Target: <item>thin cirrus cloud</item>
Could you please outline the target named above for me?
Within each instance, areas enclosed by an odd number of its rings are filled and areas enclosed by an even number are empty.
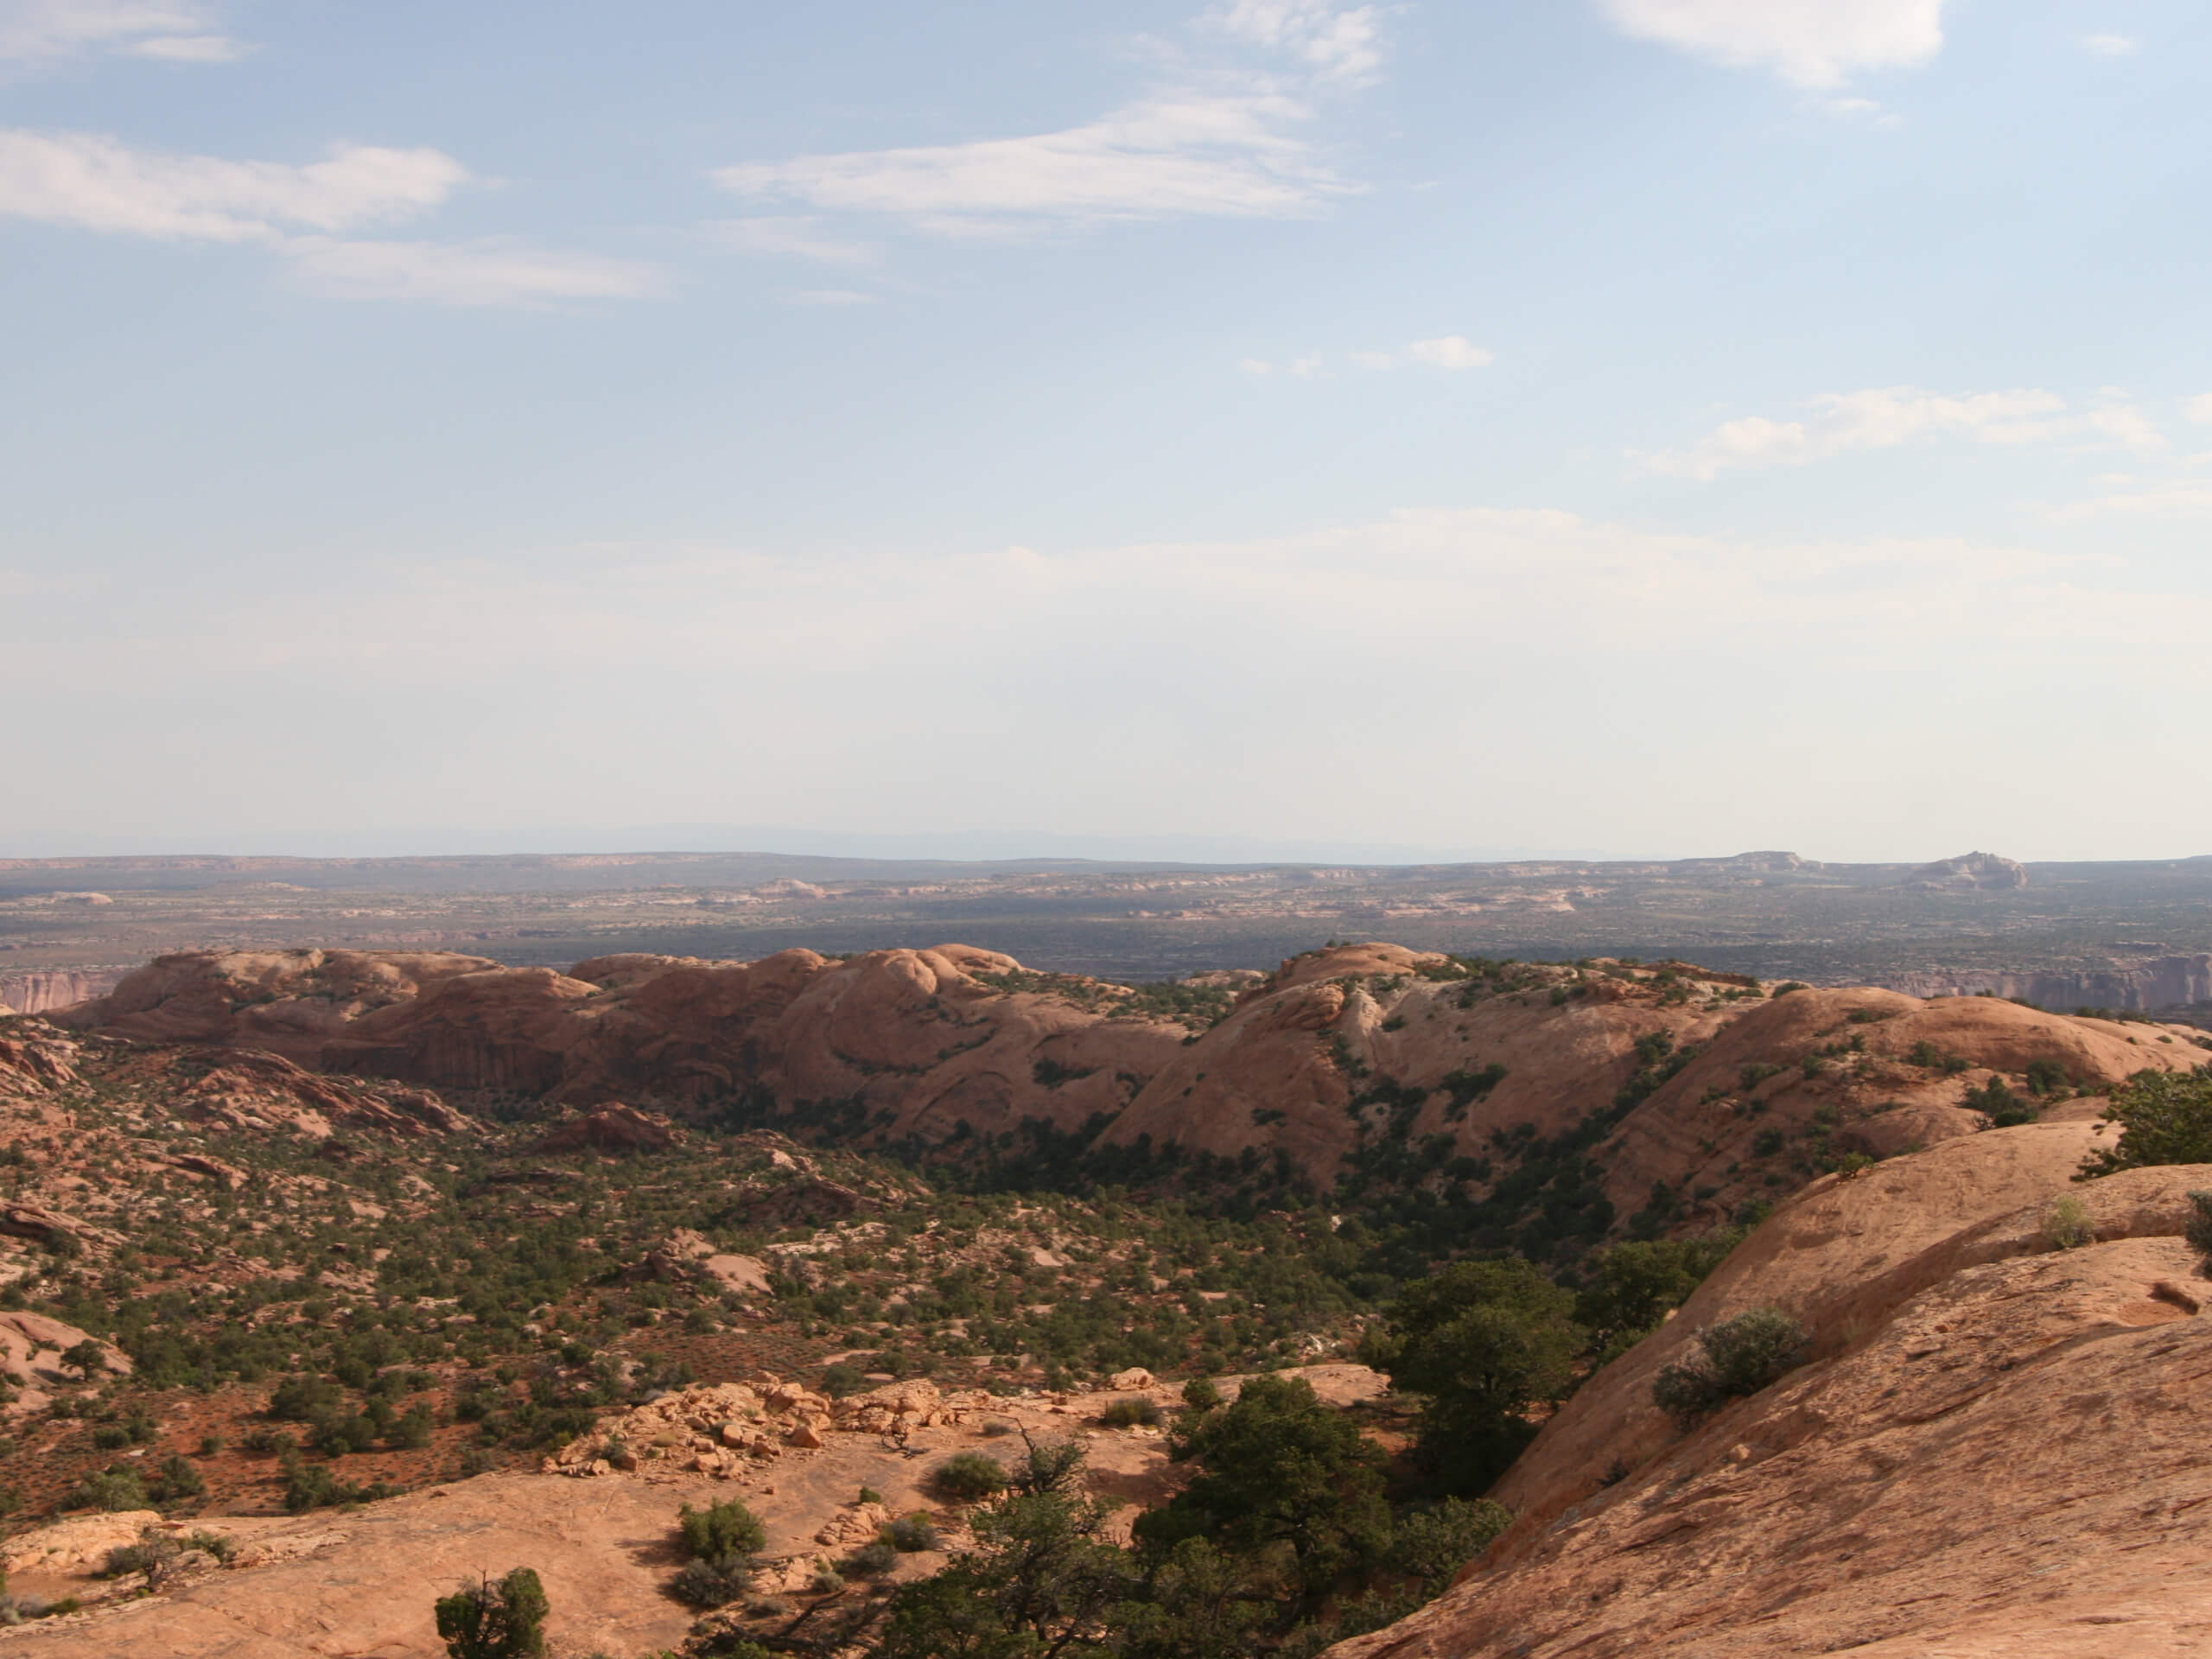
[[[1936,58],[1943,45],[1942,19],[1944,0],[1599,0],[1600,10],[1630,37],[1662,43],[1729,66],[1769,69],[1793,87],[1826,92],[1842,86],[1858,72],[1918,67]]]
[[[1951,397],[1907,385],[1819,396],[1810,400],[1813,414],[1803,421],[1750,416],[1722,423],[1688,448],[1636,455],[1645,472],[1710,481],[1726,473],[1803,465],[1855,452],[1888,448],[1946,435],[1986,444],[2016,445],[2077,436],[2145,452],[2164,448],[2167,441],[2151,420],[2132,404],[2114,404],[2069,416],[2065,398],[2044,390],[2019,389]]]
[[[1315,117],[1317,97],[1372,82],[1382,60],[1375,7],[1340,8],[1319,0],[1236,0],[1195,20],[1198,35],[1288,59],[1292,72],[1224,71],[1162,88],[1093,121],[1046,132],[962,143],[813,155],[723,166],[709,175],[721,188],[753,202],[801,205],[812,213],[748,220],[766,226],[752,236],[758,251],[807,253],[802,245],[777,246],[795,222],[817,237],[812,214],[869,215],[929,236],[996,238],[1115,223],[1208,217],[1257,219],[1311,217],[1363,188],[1334,170],[1300,129]]]
[[[230,61],[244,55],[247,48],[219,29],[211,8],[186,0],[0,0],[0,62],[40,62],[101,51],[172,61],[205,63]]]
[[[1286,53],[1320,80],[1353,86],[1369,85],[1378,75],[1383,56],[1375,6],[1339,10],[1328,0],[1233,0],[1233,3],[1201,17],[1199,25],[1244,43]]]
[[[287,258],[309,290],[336,298],[426,300],[454,304],[530,303],[563,299],[638,296],[659,290],[658,272],[631,262],[493,241],[454,244],[351,239],[334,234],[385,225],[442,207],[471,178],[465,166],[438,150],[339,144],[321,162],[300,165],[154,152],[98,134],[0,130],[0,214],[109,234],[264,246]]]
[[[1353,367],[1370,371],[1384,371],[1414,365],[1454,372],[1485,367],[1494,362],[1494,353],[1462,336],[1448,335],[1413,341],[1399,352],[1362,351],[1348,353],[1345,360]],[[1326,359],[1317,356],[1294,359],[1286,365],[1288,373],[1308,378],[1325,376]],[[1270,359],[1246,358],[1239,360],[1238,368],[1247,374],[1265,375],[1273,372],[1276,365]]]
[[[1193,95],[1145,102],[1085,125],[1028,137],[957,144],[814,156],[721,168],[711,176],[733,194],[766,201],[800,201],[825,211],[888,216],[926,233],[951,236],[1002,235],[1051,227],[1198,216],[1282,218],[1311,215],[1330,200],[1357,188],[1332,173],[1284,129],[1306,113],[1299,101],[1279,93]]]
[[[2131,37],[2113,34],[2093,34],[2083,38],[2081,43],[2083,49],[2094,55],[2110,58],[2126,57],[2138,51],[2139,42]]]

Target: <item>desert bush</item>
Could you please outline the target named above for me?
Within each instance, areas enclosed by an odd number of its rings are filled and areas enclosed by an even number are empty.
[[[713,1561],[697,1558],[684,1564],[670,1584],[671,1593],[686,1605],[702,1609],[716,1609],[741,1599],[752,1587],[752,1565],[746,1557],[730,1557]]]
[[[980,1452],[958,1453],[937,1468],[931,1478],[934,1487],[947,1498],[961,1502],[976,1502],[1005,1490],[1009,1482],[1006,1470],[997,1460]]]
[[[531,1569],[518,1567],[495,1584],[488,1580],[435,1601],[434,1611],[436,1630],[452,1659],[531,1659],[545,1651],[542,1626],[550,1608],[537,1576]]]
[[[1100,1421],[1105,1427],[1120,1427],[1157,1425],[1161,1420],[1162,1414],[1158,1405],[1147,1397],[1139,1396],[1112,1401],[1102,1411]]]
[[[322,1377],[295,1375],[282,1379],[274,1391],[265,1409],[265,1415],[281,1421],[307,1421],[322,1413],[334,1410],[342,1402],[343,1394],[338,1385]]]
[[[821,1392],[833,1398],[842,1398],[865,1390],[868,1385],[866,1376],[858,1367],[844,1362],[838,1362],[825,1368],[820,1382]]]
[[[1375,1560],[1388,1538],[1390,1515],[1382,1497],[1382,1453],[1350,1418],[1322,1403],[1306,1380],[1262,1376],[1244,1384],[1235,1404],[1188,1421],[1176,1444],[1177,1459],[1195,1463],[1200,1472],[1167,1503],[1139,1515],[1133,1530],[1142,1547],[1166,1552],[1195,1538],[1240,1554],[1286,1547],[1308,1600],[1316,1599],[1344,1573]]]
[[[1576,1357],[1585,1345],[1585,1332],[1573,1320],[1576,1298],[1527,1261],[1512,1257],[1492,1261],[1461,1262],[1404,1287],[1382,1328],[1370,1330],[1361,1344],[1360,1358],[1389,1375],[1395,1387],[1427,1395],[1415,1454],[1445,1491],[1465,1495],[1478,1494],[1502,1473],[1535,1432],[1529,1418],[1532,1408],[1562,1399],[1574,1384]]]
[[[1407,1512],[1394,1525],[1384,1558],[1386,1565],[1430,1586],[1442,1586],[1460,1567],[1481,1554],[1512,1522],[1512,1513],[1491,1500],[1468,1501],[1449,1497],[1441,1503]]]
[[[152,1577],[183,1553],[178,1543],[156,1529],[149,1528],[132,1543],[113,1547],[106,1552],[100,1576],[113,1579],[142,1573]]]
[[[364,1502],[389,1495],[391,1489],[379,1483],[366,1485],[339,1479],[327,1465],[295,1461],[286,1470],[287,1479],[283,1500],[288,1513],[301,1514],[316,1509]]]
[[[2000,1077],[1993,1076],[1980,1090],[1968,1090],[1962,1097],[1961,1105],[1986,1116],[1993,1128],[2015,1127],[2037,1121],[2040,1109],[2031,1102],[2016,1095]]]
[[[1211,1409],[1222,1402],[1223,1395],[1218,1386],[1211,1377],[1201,1376],[1190,1378],[1181,1389],[1181,1397],[1186,1406],[1201,1412]]]
[[[2191,1213],[2184,1224],[2183,1236],[2187,1243],[2209,1258],[2212,1258],[2212,1192],[2193,1189],[2187,1195],[2191,1206]]]
[[[879,1540],[899,1553],[916,1553],[937,1548],[938,1540],[933,1518],[926,1511],[917,1511],[890,1522],[881,1529]]]
[[[2212,1068],[2185,1074],[2146,1071],[2137,1073],[2113,1094],[2102,1121],[2120,1125],[2117,1145],[2092,1152],[2075,1178],[2080,1179],[2147,1166],[2212,1162]]]
[[[842,1565],[852,1575],[871,1579],[887,1575],[895,1567],[899,1552],[891,1545],[879,1541],[862,1546],[848,1555]]]
[[[1688,1354],[1662,1367],[1651,1383],[1653,1402],[1686,1426],[1733,1396],[1748,1395],[1764,1389],[1802,1361],[1809,1337],[1802,1325],[1779,1309],[1759,1306],[1699,1332]]]
[[[1573,1318],[1588,1331],[1592,1352],[1602,1364],[1657,1327],[1669,1309],[1679,1306],[1744,1237],[1742,1230],[1732,1229],[1686,1238],[1629,1243],[1592,1253],[1583,1266],[1583,1283],[1576,1295]]]
[[[2094,1242],[2095,1235],[2087,1211],[2078,1199],[2068,1196],[2057,1201],[2046,1214],[2044,1230],[2046,1240],[2051,1249],[2060,1250],[2075,1249]]]
[[[143,1483],[136,1469],[113,1468],[81,1478],[67,1499],[67,1507],[87,1507],[108,1512],[145,1509],[152,1506]]]
[[[677,1523],[687,1552],[696,1560],[716,1561],[757,1553],[766,1545],[765,1527],[741,1501],[730,1500],[715,1503],[704,1510],[695,1510],[686,1504],[680,1509]]]

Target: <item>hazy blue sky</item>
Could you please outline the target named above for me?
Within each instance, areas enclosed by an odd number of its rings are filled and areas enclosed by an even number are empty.
[[[798,850],[911,839],[931,850],[1544,849],[1673,854],[1785,846],[1817,857],[2148,856],[2212,852],[2212,14],[2200,0],[1239,0],[1179,4],[223,0],[0,0],[0,692],[9,710],[0,853],[226,846],[316,851],[587,845],[708,824]]]

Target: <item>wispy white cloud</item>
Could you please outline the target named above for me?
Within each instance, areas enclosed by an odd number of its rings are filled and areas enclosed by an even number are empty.
[[[880,257],[880,248],[864,241],[835,233],[824,228],[826,221],[818,217],[766,215],[715,222],[705,228],[716,242],[736,251],[762,256],[800,257],[830,264],[855,265],[875,263]]]
[[[1425,366],[1455,372],[1488,366],[1494,359],[1494,353],[1457,334],[1412,341],[1400,351],[1362,350],[1347,353],[1344,360],[1353,369],[1378,372],[1409,366]],[[1297,359],[1291,366],[1292,372],[1311,375],[1324,373],[1327,359],[1319,355]],[[1271,365],[1264,360],[1246,359],[1238,365],[1249,372],[1266,372]]]
[[[1237,366],[1242,372],[1256,376],[1266,376],[1273,372],[1274,365],[1270,360],[1248,357],[1239,360]]]
[[[246,48],[219,29],[213,7],[191,0],[0,0],[0,61],[39,61],[101,50],[177,61],[221,63],[243,55]]]
[[[2191,422],[2200,423],[2212,423],[2212,393],[2195,395],[2185,400],[2183,406],[2185,415]]]
[[[1408,348],[1408,354],[1415,362],[1447,370],[1460,371],[1486,366],[1494,360],[1493,353],[1460,336],[1450,335],[1413,342]]]
[[[1672,46],[1729,66],[1769,68],[1790,85],[1815,91],[1841,86],[1855,72],[1914,67],[1933,60],[1943,45],[1942,19],[1944,0],[1598,0],[1601,11],[1628,35]]]
[[[650,297],[665,291],[664,275],[652,265],[579,252],[541,249],[494,238],[450,244],[383,239],[357,241],[296,236],[279,245],[309,291],[337,299],[416,301],[461,306],[525,305],[590,299]]]
[[[1688,448],[1638,457],[1645,471],[1709,480],[1726,472],[1804,464],[1855,451],[1891,448],[1931,435],[1948,434],[1985,443],[2017,444],[2057,437],[2081,426],[2055,419],[2066,408],[2064,398],[2049,391],[2024,389],[1954,397],[1899,385],[1821,396],[1810,400],[1815,413],[1808,420],[1784,422],[1757,416],[1725,423]]]
[[[334,297],[417,299],[458,304],[531,303],[564,299],[638,296],[658,291],[662,280],[652,266],[492,240],[459,243],[351,239],[334,234],[389,224],[441,207],[471,177],[461,163],[435,149],[337,145],[322,162],[300,165],[171,154],[137,149],[104,135],[0,130],[0,213],[105,233],[263,246],[289,259],[311,290]]]
[[[1367,5],[1339,10],[1331,0],[1232,0],[1202,20],[1225,35],[1254,45],[1288,53],[1320,79],[1355,86],[1370,84],[1379,73],[1382,55],[1376,7]]]
[[[2083,48],[2094,55],[2111,58],[2132,55],[2139,49],[2139,42],[2132,37],[2113,34],[2094,34],[2083,37],[2081,43]]]
[[[802,201],[821,210],[893,216],[925,232],[962,234],[1192,216],[1289,217],[1308,214],[1355,188],[1337,176],[1285,130],[1306,113],[1297,100],[1275,93],[1192,94],[1144,102],[1086,125],[1034,136],[956,144],[817,156],[722,168],[711,175],[723,188],[756,200]]]
[[[721,167],[709,175],[722,188],[755,201],[799,204],[815,213],[861,214],[893,219],[926,235],[999,238],[1109,223],[1202,217],[1282,218],[1310,216],[1363,188],[1335,169],[1303,131],[1328,93],[1371,82],[1382,60],[1376,7],[1342,8],[1322,0],[1230,0],[1197,20],[1198,35],[1288,60],[1291,69],[1217,67],[1200,73],[1179,62],[1178,79],[1096,119],[1048,131],[963,143],[810,155]],[[819,237],[810,214],[785,218]]]
[[[2147,454],[2168,448],[2169,440],[2139,407],[2130,404],[2118,404],[2091,411],[2082,419],[2086,429],[2124,447]]]
[[[334,232],[402,217],[442,204],[469,176],[461,164],[436,150],[338,145],[323,162],[302,166],[175,155],[136,149],[99,134],[0,130],[0,213],[108,232],[227,241],[270,240],[286,226]]]

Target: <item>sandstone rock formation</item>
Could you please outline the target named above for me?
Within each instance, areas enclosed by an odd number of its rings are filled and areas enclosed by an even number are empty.
[[[66,1017],[73,1025],[143,1040],[192,1039],[267,1050],[305,1065],[444,1087],[518,1090],[596,1110],[552,1131],[546,1145],[618,1152],[626,1137],[667,1134],[629,1101],[685,1111],[764,1103],[857,1144],[986,1142],[1033,1120],[1065,1131],[1103,1121],[1105,1145],[1288,1160],[1325,1183],[1365,1148],[1444,1136],[1454,1154],[1479,1160],[1626,1110],[1599,1157],[1607,1198],[1623,1216],[1655,1201],[1655,1183],[1708,1218],[1795,1185],[1822,1159],[1853,1150],[1879,1156],[1982,1128],[1986,1118],[1961,1104],[1968,1091],[2039,1064],[2074,1089],[2101,1091],[2138,1070],[2198,1064],[2196,1033],[2044,1014],[1991,998],[1916,1000],[1882,991],[1802,991],[1769,1001],[1755,982],[1675,963],[1470,967],[1438,954],[1369,943],[1309,952],[1242,991],[1228,1017],[1200,1033],[1135,1007],[1126,988],[1027,971],[1008,957],[955,945],[836,959],[795,949],[747,964],[622,954],[580,963],[569,973],[499,967],[476,957],[315,951],[164,957]],[[1621,1092],[1694,1051],[1697,1056],[1642,1108]]]
[[[667,1150],[680,1143],[681,1133],[664,1117],[616,1103],[574,1117],[547,1134],[537,1143],[537,1150],[542,1153],[593,1151],[614,1154]]]
[[[2040,1007],[2064,1011],[2084,1007],[2137,1011],[2190,1008],[2212,1005],[2212,952],[2115,960],[2108,965],[2076,970],[1923,970],[1891,976],[1883,982],[1898,990],[1919,997],[1992,995],[2024,1001]]]
[[[1913,869],[1904,885],[1925,890],[1942,891],[2006,891],[2024,888],[2030,881],[2026,868],[2016,861],[1993,854],[1975,852],[1936,861]]]
[[[2100,1126],[2063,1122],[1990,1132],[1816,1185],[1770,1218],[1663,1328],[1590,1382],[1548,1425],[1495,1494],[1519,1512],[1515,1525],[1444,1599],[1395,1626],[1332,1648],[1336,1659],[1443,1659],[1489,1652],[1594,1659],[1664,1650],[1732,1659],[1789,1652],[2096,1656],[2196,1652],[2212,1606],[2212,1516],[2205,1513],[2212,1284],[2182,1234],[2192,1188],[2212,1186],[2212,1167],[2145,1168],[2077,1185],[2069,1179]],[[1756,1306],[1780,1306],[1812,1332],[1812,1362],[1684,1433],[1650,1403],[1651,1378],[1706,1325]],[[2081,1205],[2093,1243],[2056,1249],[2052,1211],[2069,1197]]]
[[[0,974],[0,1014],[38,1014],[68,1007],[102,995],[112,988],[123,976],[123,969],[102,969],[87,970],[57,969]]]
[[[1186,1035],[1183,1027],[1032,989],[1007,989],[992,980],[1030,978],[1013,958],[957,945],[934,950],[884,950],[841,962],[796,949],[749,964],[621,955],[581,963],[567,976],[542,969],[505,969],[475,957],[308,951],[252,955],[193,953],[156,959],[104,998],[68,1012],[70,1023],[144,1041],[219,1042],[264,1047],[305,1065],[448,1087],[511,1090],[584,1106],[626,1098],[673,1103],[727,1101],[759,1088],[783,1103],[837,1103],[887,1139],[999,1133],[1033,1116],[1065,1127],[1118,1109]]]

